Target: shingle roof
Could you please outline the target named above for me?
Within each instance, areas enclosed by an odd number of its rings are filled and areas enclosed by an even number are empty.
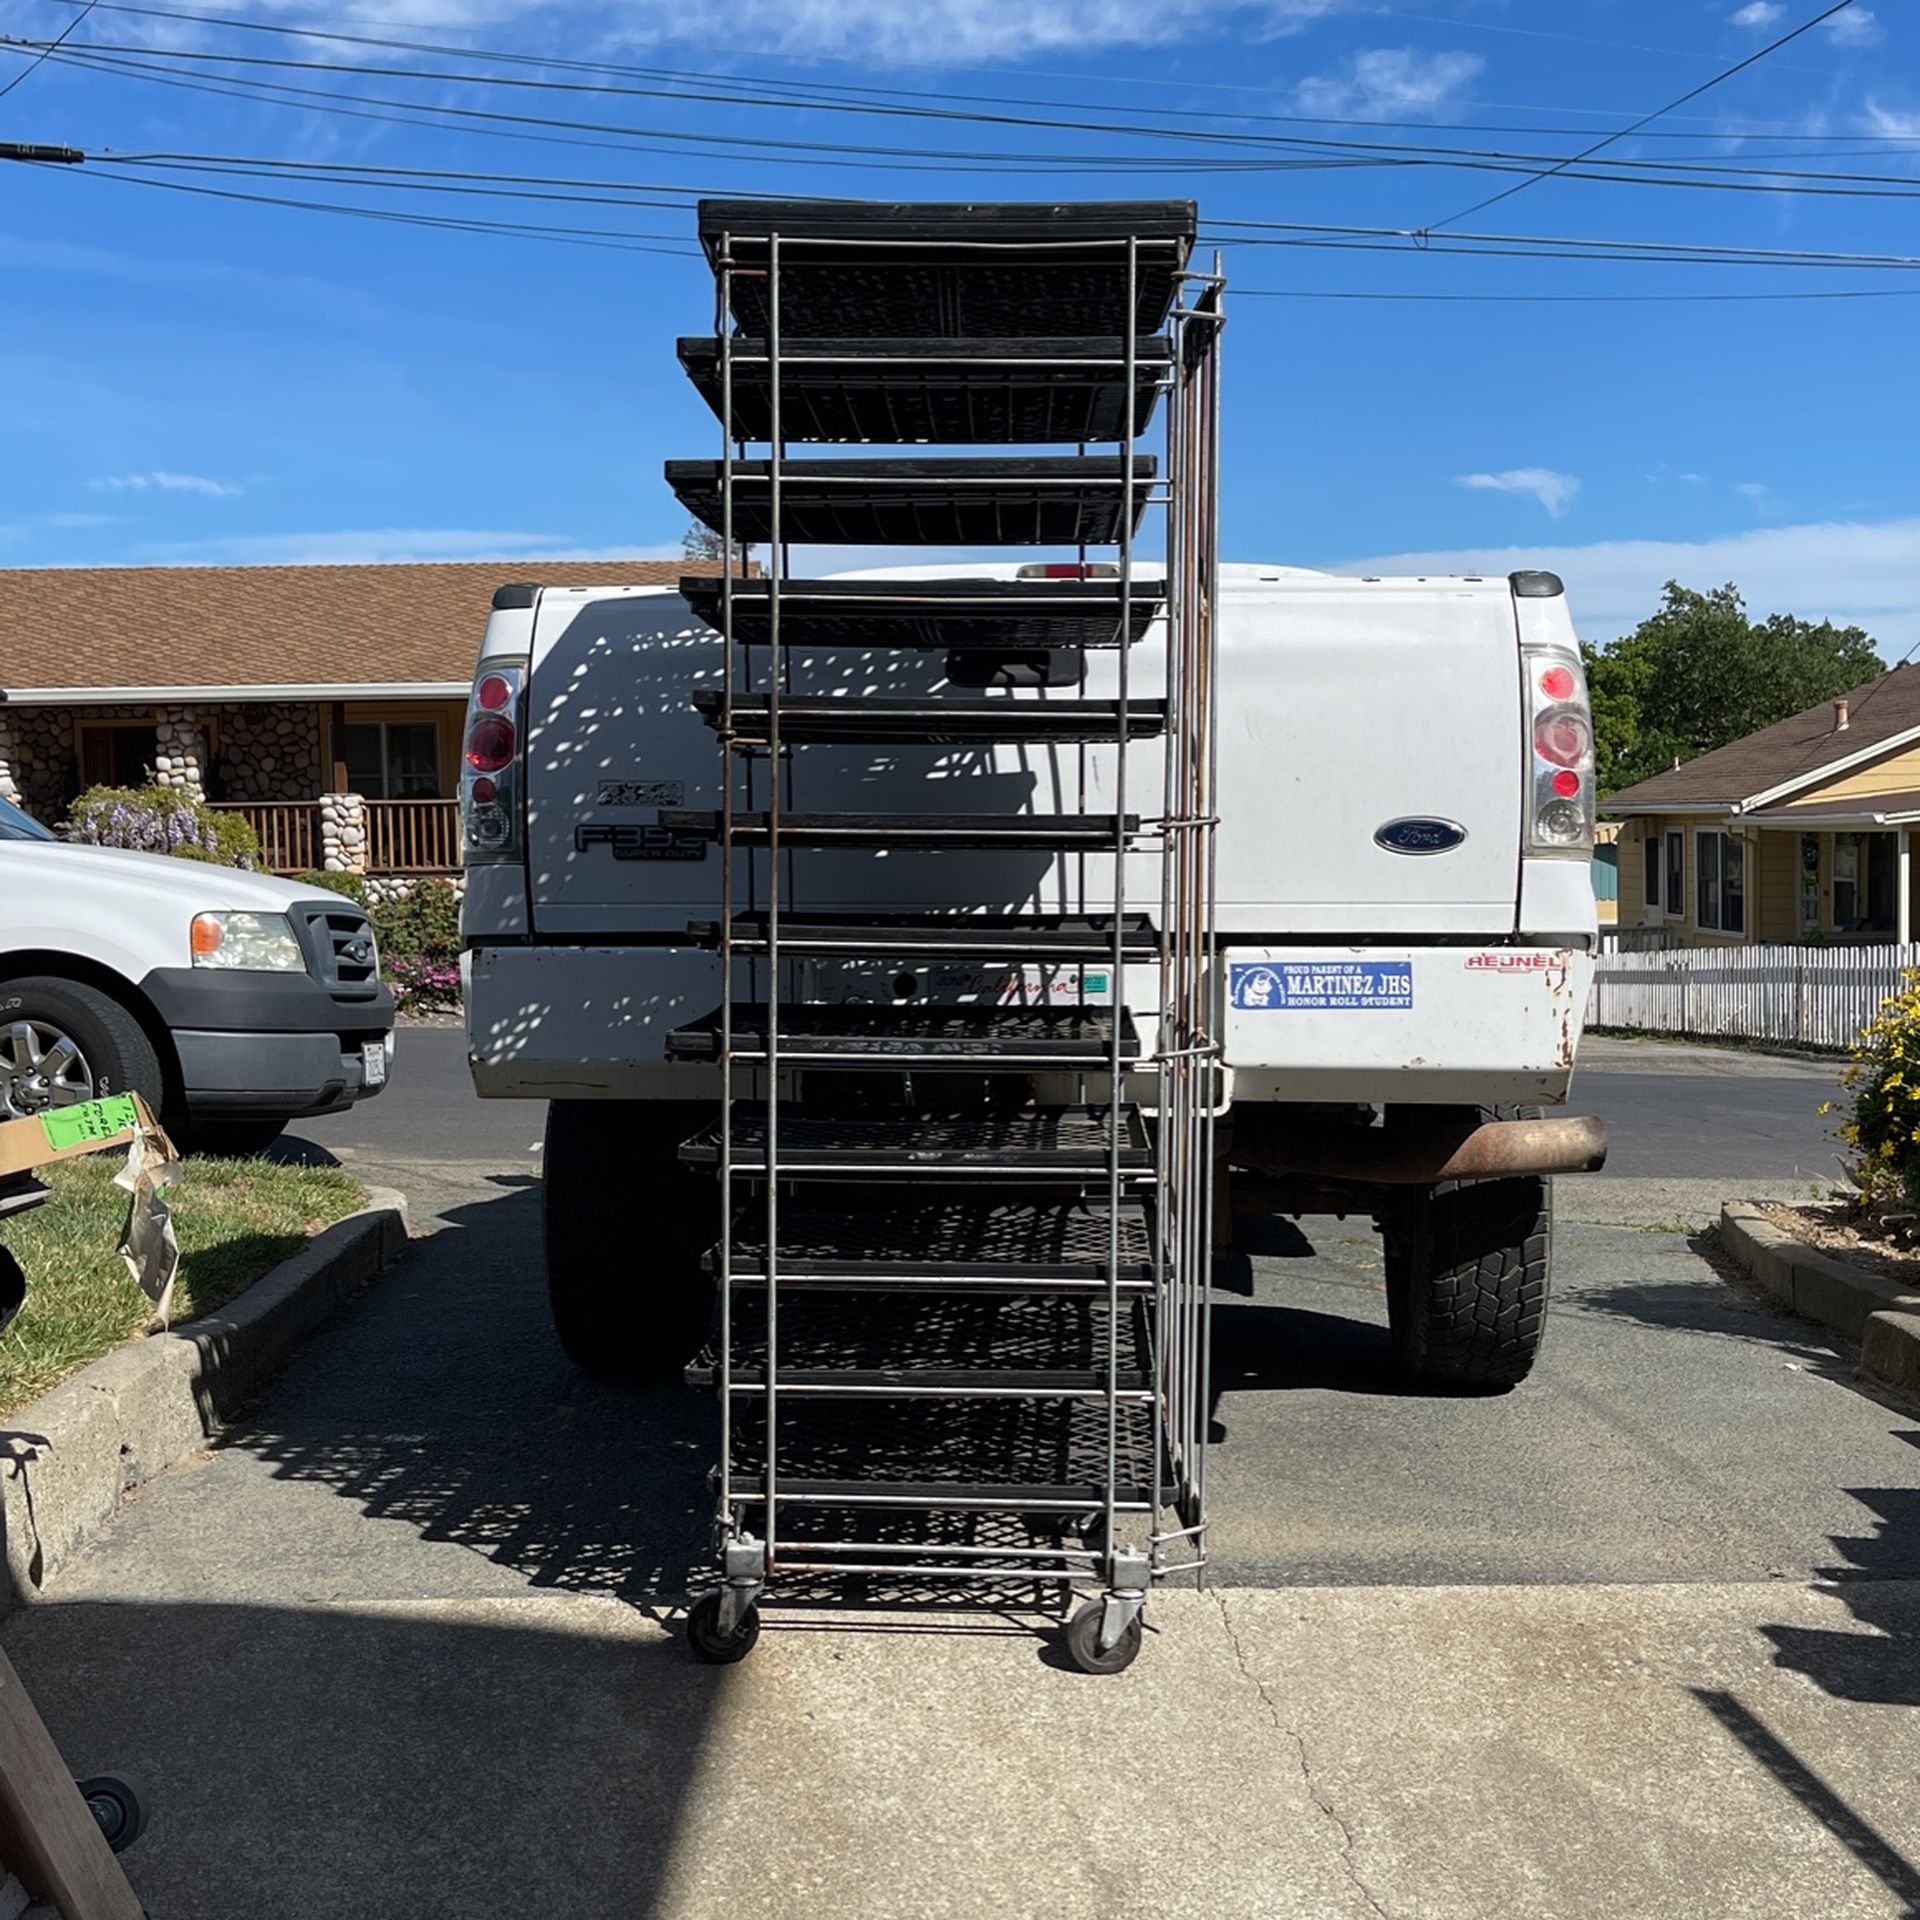
[[[1833,700],[1823,701],[1787,719],[1615,793],[1601,803],[1603,809],[1736,804],[1870,751],[1920,727],[1920,668],[1900,668],[1875,678],[1841,696],[1849,705],[1849,727],[1837,731]]]
[[[495,587],[511,582],[588,586],[672,583],[684,572],[718,571],[717,564],[681,561],[584,563],[503,560],[435,564],[29,569],[0,570],[0,688],[18,693],[61,688],[153,689],[305,685],[319,686],[464,684],[470,677]]]

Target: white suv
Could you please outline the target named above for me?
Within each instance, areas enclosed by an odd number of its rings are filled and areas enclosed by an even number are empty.
[[[290,1120],[338,1111],[382,1090],[391,1062],[394,1005],[379,975],[372,927],[363,909],[341,896],[311,893],[285,880],[171,857],[64,843],[0,798],[0,1120],[128,1090],[139,1090],[170,1127],[200,1147],[243,1152],[267,1145]]]

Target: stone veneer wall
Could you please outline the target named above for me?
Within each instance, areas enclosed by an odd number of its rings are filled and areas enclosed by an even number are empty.
[[[76,709],[69,706],[9,706],[4,709],[4,725],[10,745],[0,745],[0,759],[4,759],[19,796],[18,804],[50,826],[58,824],[79,784],[75,729]],[[153,721],[155,711],[150,707],[107,706],[83,709],[86,718]]]
[[[218,703],[202,710],[214,723],[215,746],[212,764],[222,799],[229,801],[313,801],[321,794],[325,783],[321,747],[320,707],[312,703]]]

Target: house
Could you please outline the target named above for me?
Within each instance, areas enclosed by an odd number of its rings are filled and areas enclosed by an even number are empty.
[[[508,560],[438,564],[0,570],[0,791],[51,824],[84,787],[158,780],[246,814],[276,872],[333,866],[380,876],[452,873],[459,863],[456,803],[460,734],[471,673],[494,589],[506,582],[582,585],[668,583],[687,572],[717,571],[716,562],[547,563]]]
[[[1920,928],[1914,897],[1912,834],[1920,824],[1920,667],[1900,667],[1848,693],[1611,795],[1601,809],[1623,823],[1619,859],[1619,924],[1628,940],[1697,945],[1767,942],[1906,943]]]

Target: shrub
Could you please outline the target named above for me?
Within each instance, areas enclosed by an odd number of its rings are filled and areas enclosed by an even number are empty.
[[[261,856],[258,840],[243,815],[216,810],[173,789],[150,785],[138,788],[92,787],[75,800],[60,833],[69,841],[159,854],[251,870],[258,868]]]
[[[401,1011],[437,1011],[457,1009],[460,1004],[459,961],[460,954],[459,899],[453,887],[443,880],[424,880],[407,895],[374,905],[372,915],[386,974]]]
[[[1884,1001],[1874,1019],[1856,1041],[1841,1083],[1849,1097],[1838,1135],[1855,1157],[1849,1171],[1863,1199],[1876,1202],[1895,1196],[1910,1207],[1920,1208],[1920,970],[1905,970],[1901,992]]]
[[[346,898],[363,907],[368,905],[365,877],[353,872],[318,870],[304,870],[288,876],[292,882],[306,887],[331,891]]]

